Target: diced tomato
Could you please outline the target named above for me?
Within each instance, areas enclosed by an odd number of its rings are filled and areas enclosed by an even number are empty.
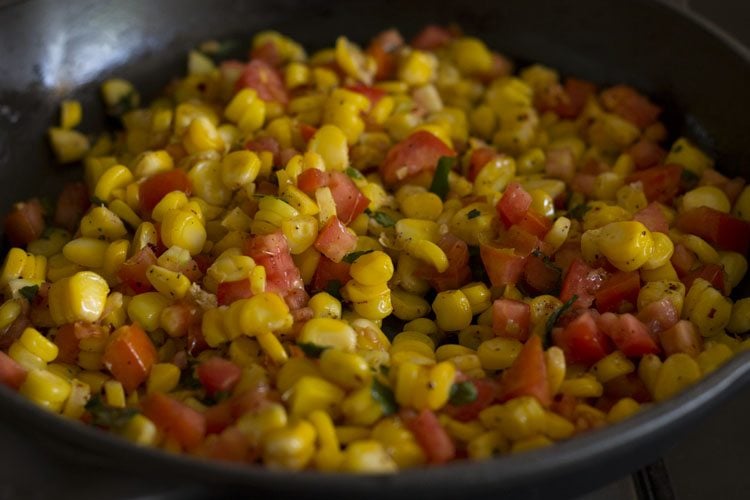
[[[644,193],[648,201],[657,201],[663,203],[670,203],[679,192],[682,172],[683,168],[678,165],[663,165],[649,168],[635,172],[626,178],[626,184],[641,182]]]
[[[660,351],[658,344],[649,332],[645,325],[630,313],[624,314],[618,316],[613,313],[606,313],[601,315],[597,321],[599,327],[614,343],[621,352],[629,357],[639,357],[649,354],[658,354]]]
[[[737,252],[746,255],[750,246],[750,223],[728,214],[706,206],[702,206],[684,212],[678,216],[676,223],[677,229],[699,236],[720,249]]]
[[[445,233],[438,242],[438,245],[446,255],[449,263],[448,269],[444,273],[439,273],[431,266],[421,271],[419,275],[428,281],[432,287],[439,291],[451,290],[460,288],[471,280],[471,270],[469,266],[469,253],[467,244],[462,240],[454,236],[450,233]]]
[[[641,139],[627,149],[627,153],[630,155],[634,162],[636,169],[641,170],[660,164],[667,157],[667,151],[660,147],[657,143],[647,139]]]
[[[678,353],[684,353],[694,357],[699,355],[703,349],[703,341],[701,336],[693,323],[687,320],[680,320],[670,328],[659,333],[659,337],[664,353],[668,356]]]
[[[671,259],[671,263],[678,275],[679,276],[685,276],[699,263],[696,255],[684,245],[680,243],[676,243],[674,246],[674,251]]]
[[[22,334],[25,329],[30,326],[33,326],[29,316],[28,311],[25,305],[22,305],[22,311],[16,319],[4,328],[0,329],[0,349],[4,349],[7,350]]]
[[[194,357],[206,350],[210,348],[206,341],[202,331],[202,326],[201,322],[190,323],[188,328],[186,349],[189,354]]]
[[[710,264],[705,264],[690,271],[681,278],[682,283],[685,285],[685,289],[689,290],[695,280],[699,278],[706,280],[716,289],[725,294],[727,293],[726,284],[725,273],[721,265],[708,263]]]
[[[264,266],[266,273],[266,290],[280,294],[284,298],[291,309],[295,309],[303,306],[307,298],[300,272],[292,258],[286,238],[280,231],[266,235],[257,235],[245,241],[243,245],[243,253],[253,258],[256,264]]]
[[[456,153],[432,133],[421,130],[413,133],[405,139],[391,147],[387,154],[386,159],[380,167],[381,176],[387,185],[392,185],[422,172],[434,172],[441,157],[455,157]]]
[[[543,406],[548,407],[552,401],[548,380],[543,348],[540,336],[532,335],[523,347],[512,366],[503,373],[500,386],[500,400],[505,401],[522,396],[531,396],[536,398]]]
[[[417,441],[423,450],[429,464],[440,464],[445,463],[453,459],[456,453],[455,446],[450,437],[438,420],[436,415],[430,409],[423,409],[418,414],[413,410],[401,410],[400,416],[405,425],[414,435]]]
[[[342,172],[335,171],[330,174],[328,186],[336,205],[337,216],[344,225],[347,225],[365,210],[368,206],[370,201],[359,189],[349,176]]]
[[[154,289],[147,278],[147,269],[152,265],[157,264],[157,258],[150,246],[146,246],[124,262],[120,267],[117,274],[120,280],[136,294],[144,293]]]
[[[549,261],[543,256],[532,254],[527,258],[523,273],[525,284],[538,294],[553,293],[559,288],[562,275],[561,269]]]
[[[82,217],[91,204],[88,189],[84,181],[65,183],[62,191],[57,199],[56,207],[54,217],[54,224],[64,228],[73,233]]]
[[[278,165],[287,165],[290,160],[297,155],[301,153],[295,149],[291,147],[289,148],[283,148],[279,153]]]
[[[562,180],[566,182],[571,182],[575,176],[576,170],[575,158],[571,150],[565,147],[557,147],[548,150],[545,162],[545,171],[548,176]]]
[[[235,420],[230,401],[226,400],[207,408],[203,414],[206,422],[206,430],[207,434],[216,434],[221,432],[225,429],[232,425]]]
[[[498,336],[512,338],[525,342],[528,338],[529,334],[530,316],[530,306],[525,302],[509,299],[500,298],[493,302],[492,327],[494,334]]]
[[[220,392],[230,392],[239,379],[242,373],[242,369],[234,363],[221,357],[215,356],[201,363],[196,369],[196,373],[201,383],[209,396],[213,396]]]
[[[387,95],[387,92],[383,90],[376,87],[369,86],[359,83],[358,83],[345,87],[346,89],[363,95],[369,99],[372,106],[378,103],[381,98]]]
[[[160,323],[163,329],[167,332],[169,336],[174,338],[187,336],[190,326],[194,323],[199,320],[199,306],[191,302],[186,301],[178,301],[164,308],[160,315]]]
[[[577,298],[573,308],[589,308],[594,301],[595,295],[607,277],[607,273],[602,269],[593,269],[585,263],[580,258],[576,258],[570,265],[565,275],[561,289],[560,298],[563,302],[568,302],[575,294]]]
[[[577,117],[583,109],[589,97],[593,95],[596,91],[596,86],[590,82],[573,78],[567,78],[563,87],[564,93],[564,97],[552,110],[562,118],[567,119],[572,119]]]
[[[386,80],[392,77],[396,69],[396,63],[397,63],[395,51],[403,45],[404,41],[400,33],[396,29],[391,29],[380,33],[373,38],[367,48],[367,53],[375,61],[377,69],[375,76],[375,80]]]
[[[635,213],[633,217],[633,220],[640,222],[652,232],[658,232],[667,233],[669,230],[669,224],[663,211],[658,202],[651,202],[649,205]]]
[[[223,282],[219,283],[217,289],[217,300],[219,305],[228,305],[237,300],[249,298],[253,296],[249,279],[245,278],[240,280]]]
[[[617,85],[606,90],[601,93],[601,99],[602,103],[606,109],[613,112],[642,129],[654,123],[661,112],[660,108],[652,103],[649,99],[645,97],[627,85]]]
[[[645,325],[650,333],[655,335],[675,325],[679,319],[679,314],[672,302],[667,298],[662,299],[651,303],[638,312],[637,318]]]
[[[532,234],[538,238],[543,239],[551,228],[553,223],[549,218],[539,214],[532,210],[528,210],[517,224],[522,229]]]
[[[652,398],[649,391],[642,380],[638,377],[637,373],[632,373],[621,376],[609,381],[604,384],[604,392],[606,395],[619,400],[627,397],[631,398],[640,403],[650,402]]]
[[[434,50],[448,44],[455,36],[446,28],[436,25],[428,25],[419,32],[411,41],[411,46],[416,49],[423,50]]]
[[[501,220],[506,227],[519,223],[527,213],[531,205],[532,199],[531,195],[523,189],[519,183],[515,182],[511,182],[506,188],[496,206],[496,209]]]
[[[314,196],[316,190],[322,187],[328,186],[330,175],[328,172],[314,168],[303,170],[297,177],[297,187],[310,196]]]
[[[312,280],[312,286],[313,290],[326,290],[332,282],[337,282],[340,286],[344,286],[351,278],[350,271],[351,264],[342,261],[337,263],[322,255],[321,257]]]
[[[573,192],[580,193],[588,197],[592,197],[595,188],[596,176],[597,175],[579,172],[575,174],[570,182],[570,188]]]
[[[166,194],[175,191],[181,191],[188,195],[192,193],[192,185],[187,175],[184,170],[178,168],[158,173],[148,178],[139,185],[139,201],[141,209],[146,213],[150,213],[153,209]]]
[[[743,190],[746,184],[745,179],[739,177],[735,177],[727,182],[720,187],[725,193],[729,200],[731,205],[733,206]]]
[[[263,60],[256,59],[251,61],[245,68],[235,84],[235,89],[238,90],[248,87],[256,90],[259,97],[265,101],[274,101],[286,106],[289,99],[283,80],[275,68]]]
[[[499,286],[511,284],[516,284],[523,274],[525,263],[527,257],[522,255],[517,254],[514,250],[505,248],[499,248],[483,243],[480,246],[480,256],[490,281],[493,286]]]
[[[250,450],[250,445],[244,433],[236,427],[229,427],[221,432],[218,436],[212,436],[204,442],[203,446],[196,454],[208,457],[212,459],[231,462],[242,462],[246,460],[254,461],[257,450]]]
[[[257,137],[246,142],[244,146],[247,150],[258,153],[263,152],[270,152],[273,156],[273,161],[274,165],[280,165],[280,156],[281,148],[278,142],[275,138],[268,136],[264,136],[262,137]]]
[[[102,357],[103,364],[117,380],[121,382],[126,391],[131,392],[147,379],[152,367],[158,360],[156,348],[149,337],[140,326],[134,324],[120,327],[110,336]]]
[[[586,311],[572,321],[564,328],[554,328],[553,333],[554,344],[562,349],[568,362],[575,363],[593,364],[611,352],[612,348],[609,338],[597,328],[597,323],[591,311]]]
[[[595,301],[596,307],[599,312],[616,312],[620,313],[634,310],[640,290],[640,279],[639,272],[617,272],[603,282],[600,288],[595,294]]]
[[[203,440],[206,433],[206,421],[202,414],[182,403],[162,393],[155,392],[146,396],[141,402],[141,407],[144,415],[152,421],[161,432],[178,442],[184,449],[190,450],[198,446]]]
[[[540,239],[536,236],[524,230],[518,225],[513,225],[507,230],[501,232],[498,239],[498,243],[502,246],[508,248],[512,248],[520,255],[527,256],[536,250],[540,249],[541,243]]]
[[[357,237],[347,230],[346,226],[335,216],[332,216],[320,231],[314,245],[315,248],[328,258],[335,262],[340,262],[346,254],[354,250],[357,242]]]
[[[489,147],[480,147],[472,151],[469,162],[469,168],[467,174],[467,179],[473,182],[485,165],[498,155],[497,151]]]
[[[15,203],[12,209],[5,218],[4,225],[5,234],[13,246],[24,246],[40,237],[44,231],[45,225],[42,206],[38,199],[34,198],[25,202]]]
[[[317,131],[317,128],[311,125],[304,123],[299,123],[298,125],[300,134],[306,145]]]
[[[278,49],[277,44],[269,40],[268,42],[261,44],[250,51],[250,58],[261,60],[274,67],[282,66],[283,62],[283,58]]]
[[[450,404],[447,404],[442,411],[454,419],[459,421],[466,422],[476,419],[479,413],[487,407],[492,404],[495,399],[498,388],[496,382],[489,378],[467,380],[476,387],[477,397],[473,402],[458,406]]]
[[[100,336],[103,337],[104,333],[100,326],[79,321],[79,322],[66,324],[59,327],[53,341],[58,348],[58,355],[55,361],[71,364],[76,364],[79,351],[79,344],[81,340],[88,338]]]
[[[4,352],[0,351],[0,383],[16,390],[22,385],[26,377],[26,370],[19,364]]]

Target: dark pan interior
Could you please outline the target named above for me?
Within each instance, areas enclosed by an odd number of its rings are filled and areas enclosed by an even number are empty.
[[[0,210],[5,212],[12,202],[40,193],[54,195],[63,180],[82,176],[80,167],[55,165],[46,143],[45,129],[56,120],[59,100],[73,95],[85,104],[83,130],[92,132],[104,126],[96,83],[111,74],[131,79],[148,96],[155,96],[172,76],[184,71],[186,51],[209,38],[241,40],[238,55],[243,55],[251,34],[260,29],[273,28],[291,35],[308,47],[328,46],[342,33],[361,43],[384,28],[396,26],[409,36],[427,22],[456,23],[521,63],[537,60],[570,74],[605,83],[627,82],[650,94],[667,109],[666,120],[672,129],[688,135],[713,154],[720,169],[731,174],[746,175],[750,152],[744,139],[750,124],[749,59],[745,50],[699,23],[657,2],[581,0],[566,3],[554,0],[510,0],[490,2],[404,1],[386,0],[355,2],[272,0],[246,1],[154,0],[13,1],[0,8]],[[109,435],[42,413],[4,388],[2,418],[32,429],[39,439],[74,461],[118,464],[123,470],[242,486],[240,492],[282,496],[315,497],[325,494],[347,494],[353,497],[409,497],[426,490],[435,498],[461,496],[534,498],[553,491],[558,498],[605,483],[651,460],[698,416],[716,405],[748,377],[746,358],[739,358],[679,397],[618,426],[593,433],[547,450],[486,462],[410,472],[387,478],[348,477],[313,474],[293,474],[202,463],[183,457],[171,457],[152,450],[138,450]],[[747,281],[741,294],[748,295]]]

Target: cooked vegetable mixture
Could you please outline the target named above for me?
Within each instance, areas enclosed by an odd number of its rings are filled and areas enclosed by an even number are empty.
[[[172,82],[160,97],[144,108],[134,86],[120,78],[103,82],[102,93],[108,112],[122,123],[122,130],[90,137],[75,130],[83,114],[78,101],[62,102],[60,126],[48,131],[59,163],[83,161],[86,181],[66,185],[55,205],[35,199],[16,204],[4,224],[11,245],[0,274],[5,301],[0,308],[0,380],[49,411],[114,432],[135,443],[198,456],[291,469],[362,472],[386,472],[461,459],[480,459],[542,447],[623,419],[684,389],[750,345],[750,300],[727,297],[746,274],[750,231],[750,188],[715,171],[713,160],[684,137],[669,144],[658,106],[628,85],[601,87],[537,64],[514,71],[509,60],[456,29],[428,26],[408,44],[395,29],[381,33],[364,49],[342,36],[333,47],[309,55],[293,40],[272,30],[255,35],[248,61],[224,60],[225,45],[210,41],[189,54],[187,76]]]

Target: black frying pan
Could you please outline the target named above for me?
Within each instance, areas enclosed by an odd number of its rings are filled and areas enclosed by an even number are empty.
[[[695,140],[715,157],[724,173],[746,175],[750,152],[744,137],[750,129],[750,58],[748,51],[702,22],[656,2],[591,0],[442,1],[438,0],[345,2],[277,0],[242,1],[156,0],[42,0],[0,3],[0,56],[0,211],[6,211],[13,201],[41,193],[54,195],[63,180],[81,176],[80,168],[55,166],[45,143],[45,130],[56,118],[58,102],[71,94],[83,101],[85,112],[83,130],[95,131],[105,124],[98,98],[98,81],[115,74],[130,79],[147,95],[153,95],[174,75],[183,71],[186,51],[207,38],[230,38],[242,40],[241,56],[253,32],[271,27],[289,34],[310,48],[330,45],[341,32],[361,42],[383,29],[394,25],[409,35],[428,22],[456,23],[520,62],[540,61],[567,73],[603,83],[627,82],[651,94],[665,108],[668,127]],[[307,472],[292,473],[203,461],[135,447],[114,436],[44,412],[6,388],[0,386],[1,419],[35,434],[50,450],[82,465],[95,464],[122,471],[124,479],[133,473],[148,477],[215,484],[224,495],[295,497],[407,498],[419,495],[431,498],[560,498],[595,488],[651,461],[750,378],[750,355],[742,355],[677,397],[621,423],[542,450],[487,461],[408,471],[388,477],[356,476]],[[738,295],[750,295],[747,279]]]

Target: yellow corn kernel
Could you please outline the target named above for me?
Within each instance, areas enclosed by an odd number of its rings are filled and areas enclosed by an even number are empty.
[[[536,398],[528,396],[521,396],[513,399],[502,405],[493,405],[480,412],[479,419],[489,429],[497,430],[510,439],[515,441],[532,436],[543,430],[546,420],[546,412]]]
[[[162,240],[167,247],[178,246],[189,251],[191,255],[195,255],[201,252],[206,241],[207,236],[205,228],[198,218],[191,212],[185,210],[173,209],[166,212],[163,219],[161,229],[161,236]]]
[[[322,354],[320,358],[320,369],[323,375],[331,381],[346,389],[353,389],[361,387],[369,383],[371,379],[371,374],[369,366],[365,360],[357,354],[344,352],[336,349],[326,349]]]
[[[71,391],[71,384],[64,379],[46,370],[31,370],[27,375],[25,380],[19,390],[20,393],[37,404],[54,412],[60,412]]]
[[[460,331],[458,335],[458,341],[460,345],[476,350],[482,343],[495,337],[495,335],[491,327],[480,325],[470,325],[470,326]]]
[[[379,441],[371,440],[364,440],[351,443],[347,446],[342,463],[344,471],[348,472],[369,473],[375,473],[379,474],[391,472],[395,472],[398,468],[397,464],[389,455],[384,447]]]
[[[90,143],[87,137],[83,134],[77,131],[54,127],[48,129],[50,144],[57,160],[61,163],[69,163],[81,160],[86,155],[90,148]]]
[[[723,343],[713,342],[707,342],[702,352],[697,356],[696,360],[700,368],[701,372],[704,376],[716,370],[733,356],[733,352],[731,348]]]
[[[669,261],[662,266],[652,270],[641,269],[640,272],[641,279],[645,282],[657,281],[661,280],[666,281],[677,281],[679,278],[676,271]]]
[[[29,243],[27,246],[28,253],[37,256],[51,257],[61,251],[64,244],[70,240],[70,235],[66,230],[55,228],[49,228],[42,237]]]
[[[266,465],[272,468],[281,468],[293,470],[300,470],[305,468],[312,459],[315,451],[314,443],[316,436],[315,428],[307,421],[301,420],[295,423],[282,427],[270,430],[263,440],[263,460]]]
[[[628,221],[633,217],[629,212],[620,206],[606,204],[605,202],[595,201],[588,204],[591,208],[585,214],[583,218],[583,229],[586,231],[602,228],[610,223]]]
[[[255,445],[260,444],[269,433],[276,429],[282,429],[286,427],[288,421],[286,411],[282,405],[277,403],[271,403],[268,405],[255,411],[251,411],[246,413],[238,419],[237,424],[238,429],[243,433],[250,443]]]
[[[88,385],[77,379],[70,380],[71,386],[71,391],[69,396],[63,407],[62,412],[63,416],[73,419],[79,419],[85,411],[85,406],[90,398],[91,390]]]
[[[682,166],[700,177],[705,170],[713,167],[714,162],[686,138],[682,137],[675,141],[669,153],[665,159],[663,164],[677,164]]]
[[[370,286],[384,283],[390,280],[393,275],[394,269],[392,261],[388,255],[381,251],[376,251],[359,256],[350,269],[350,273],[353,279],[362,284]]]
[[[110,202],[113,198],[113,193],[117,190],[125,187],[134,181],[133,175],[129,169],[122,165],[115,165],[105,170],[97,182],[94,191],[94,196],[98,199],[104,202]]]
[[[443,202],[436,194],[429,192],[421,192],[405,198],[400,204],[400,208],[402,212],[406,217],[411,218],[427,220],[435,220],[442,213],[443,207]]]
[[[174,169],[173,159],[166,150],[158,150],[156,151],[147,151],[141,154],[135,161],[133,168],[133,174],[138,178],[149,177],[156,174]]]
[[[550,439],[544,436],[540,435],[536,435],[518,441],[513,444],[510,451],[513,453],[519,453],[533,450],[552,445],[553,443]]]
[[[700,186],[688,192],[682,197],[681,210],[686,211],[691,209],[706,206],[725,213],[729,213],[731,206],[730,202],[726,194],[720,189],[714,186]]]
[[[90,387],[93,393],[100,393],[102,389],[105,382],[111,378],[107,375],[97,371],[87,371],[85,370],[80,372],[77,376],[78,379]]]
[[[735,202],[732,214],[737,217],[750,222],[750,186],[746,186],[742,191]]]
[[[76,100],[62,100],[60,107],[60,127],[64,129],[73,129],[80,123],[82,116],[82,107],[80,102]]]
[[[308,358],[292,358],[280,368],[277,374],[276,383],[277,388],[283,393],[285,393],[294,386],[295,383],[304,376],[311,376],[317,378],[323,377],[317,364]]]
[[[703,263],[719,263],[720,258],[718,253],[709,243],[695,235],[682,235],[679,240],[683,245],[696,254],[696,255]]]
[[[430,368],[427,390],[427,407],[433,410],[437,410],[443,407],[448,401],[450,397],[450,393],[456,374],[456,368],[451,362],[440,362]]]
[[[727,325],[731,317],[732,311],[732,304],[731,300],[725,297],[717,290],[709,286],[697,297],[697,302],[688,307],[688,302],[690,291],[686,297],[683,309],[683,314],[687,314],[688,319],[698,328],[702,336],[707,337],[711,337],[721,332]],[[695,283],[691,289],[691,293],[695,285]]]
[[[426,461],[423,451],[416,441],[412,433],[398,420],[392,417],[383,419],[375,425],[372,431],[372,438],[380,442],[385,448],[387,452],[400,468],[410,467],[422,464]]]
[[[98,206],[91,209],[82,219],[80,223],[80,228],[81,234],[85,237],[99,239],[104,238],[110,241],[121,238],[127,235],[127,231],[123,223],[117,215],[107,208],[103,206]]]
[[[20,299],[11,299],[4,302],[0,308],[0,330],[5,329],[18,318],[22,311],[22,307]]]
[[[435,350],[435,357],[438,361],[442,361],[454,358],[458,356],[471,355],[475,354],[475,351],[471,348],[456,344],[443,344]]]
[[[726,274],[728,287],[730,290],[736,287],[742,280],[747,272],[748,266],[747,260],[742,254],[735,252],[719,252],[719,261]]]
[[[157,292],[146,292],[132,297],[127,307],[128,316],[132,322],[137,323],[147,331],[152,332],[158,329],[160,325],[160,316],[163,309],[169,305],[169,299]]]
[[[52,342],[42,335],[39,331],[32,327],[27,327],[23,332],[19,339],[19,341],[28,351],[37,356],[47,363],[51,362],[58,356],[58,347]]]
[[[63,247],[62,254],[71,262],[84,267],[97,268],[103,266],[106,251],[108,246],[107,242],[93,238],[82,237],[70,241]]]
[[[632,213],[634,213],[646,207],[648,203],[642,188],[631,185],[626,185],[620,188],[619,188],[616,194],[616,198],[618,205]]]
[[[620,351],[615,351],[601,359],[592,367],[592,371],[601,384],[608,382],[618,377],[631,373],[635,370],[635,365]]]
[[[474,437],[467,445],[467,450],[469,458],[473,460],[485,460],[501,454],[506,453],[511,449],[507,439],[498,431],[488,431]]]
[[[602,227],[594,233],[599,251],[616,267],[623,271],[632,271],[638,269],[651,258],[654,248],[654,240],[649,230],[642,223],[635,221],[624,221],[622,222],[613,222]]]
[[[338,407],[344,399],[345,392],[335,385],[321,378],[312,376],[301,376],[296,382],[289,392],[288,401],[291,415],[301,417],[305,416],[316,410],[322,410],[329,413],[337,411]]]
[[[157,363],[152,368],[147,379],[146,392],[150,394],[155,392],[168,393],[174,390],[178,385],[181,373],[180,369],[172,363]]]
[[[589,375],[585,375],[580,377],[563,381],[560,387],[560,393],[577,397],[587,398],[592,397],[599,397],[603,392],[602,384],[594,377]]]
[[[631,398],[623,398],[613,405],[607,415],[607,421],[610,423],[616,423],[628,418],[636,413],[640,410],[640,404]]]
[[[651,233],[653,240],[653,249],[650,258],[643,264],[642,268],[646,270],[659,268],[669,262],[674,250],[674,244],[667,234],[659,232],[653,232]]]
[[[8,355],[15,361],[27,370],[40,370],[46,368],[46,362],[36,355],[32,353],[18,341],[12,343],[8,350]]]
[[[575,431],[575,426],[570,421],[559,415],[548,410],[545,414],[545,419],[544,434],[550,438],[557,440],[566,439],[572,436]]]
[[[341,412],[346,423],[354,425],[371,426],[383,416],[383,409],[380,403],[374,400],[371,387],[367,386],[353,391],[345,398],[341,404]]]
[[[279,365],[285,363],[288,359],[288,354],[276,336],[270,332],[260,332],[256,337],[262,349],[271,359],[275,363]]]
[[[10,280],[21,278],[27,263],[30,258],[26,252],[20,248],[14,247],[7,254],[3,265],[2,274],[0,274],[0,286],[6,286]]]
[[[497,337],[485,341],[480,344],[477,350],[477,354],[481,362],[482,366],[485,370],[498,370],[505,369],[511,366],[520,352],[523,346],[521,342],[515,339],[501,337]]]
[[[179,299],[184,297],[191,285],[190,281],[184,274],[170,270],[160,266],[155,265],[151,265],[147,270],[146,276],[151,285],[160,293],[166,297],[173,299]]]
[[[407,54],[402,60],[398,70],[398,79],[412,86],[420,86],[430,83],[434,78],[436,74],[437,64],[437,60],[433,54],[418,50],[413,50]]]
[[[420,296],[406,292],[398,288],[391,289],[391,298],[393,309],[393,314],[400,319],[408,321],[425,316],[430,310],[430,304]]]
[[[641,359],[638,368],[638,376],[644,383],[651,394],[653,395],[657,377],[662,365],[662,362],[658,356],[652,354],[648,354]]]
[[[545,236],[544,241],[555,250],[559,248],[567,240],[571,225],[571,221],[566,217],[558,217],[553,224],[553,226]]]
[[[97,274],[89,271],[81,271],[69,277],[60,279],[51,285],[49,291],[49,303],[50,313],[54,322],[58,325],[80,321],[94,322],[99,319],[103,311],[109,291],[109,287],[104,279]]]
[[[173,191],[166,194],[156,205],[152,210],[151,217],[154,221],[161,222],[168,211],[185,207],[189,201],[187,195],[181,191]]]
[[[641,289],[638,295],[637,304],[638,310],[642,310],[650,303],[659,301],[663,299],[668,299],[672,304],[679,315],[681,314],[685,295],[685,287],[680,281],[660,280],[647,282]]]
[[[500,155],[492,159],[482,167],[475,178],[473,187],[474,193],[479,196],[492,196],[499,192],[504,191],[508,183],[512,180],[516,173],[516,164],[512,157],[504,155]]]
[[[457,331],[467,327],[471,323],[472,315],[471,305],[468,299],[461,290],[452,290],[438,293],[432,305],[434,311],[436,316],[436,322],[441,329],[448,331]]]
[[[115,380],[108,380],[103,385],[104,394],[107,405],[118,408],[124,408],[126,404],[124,388],[121,383]]]
[[[136,230],[132,242],[131,249],[134,253],[149,245],[156,245],[158,242],[158,236],[154,225],[150,222],[142,222]]]
[[[124,438],[138,445],[145,446],[151,446],[157,443],[158,431],[154,423],[149,419],[141,414],[136,414],[128,421],[120,432]]]
[[[695,382],[701,377],[701,372],[698,363],[688,355],[683,353],[678,353],[670,356],[666,359],[659,369],[653,385],[653,396],[655,401],[662,401],[674,395]]]
[[[250,88],[244,88],[234,96],[225,109],[224,113],[227,118],[238,126],[241,131],[246,134],[260,129],[265,121],[267,112],[267,106],[265,102],[258,97],[255,90]]]
[[[318,129],[308,143],[308,151],[317,153],[322,157],[326,167],[329,170],[337,170],[342,171],[349,165],[348,148],[346,135],[337,127],[333,125],[325,125]]]
[[[324,412],[319,410],[311,413],[308,417],[309,422],[315,427],[319,447],[314,460],[316,466],[319,470],[328,471],[333,471],[339,468],[343,459],[343,455],[340,449],[340,445],[330,416]]]
[[[730,319],[726,326],[727,330],[732,333],[737,334],[745,333],[750,331],[750,298],[741,298],[733,304]]]
[[[341,320],[329,318],[313,318],[304,324],[299,335],[299,341],[303,343],[309,343],[324,347],[330,347],[347,352],[353,352],[356,346],[357,340],[357,336],[354,329],[345,322]]]

